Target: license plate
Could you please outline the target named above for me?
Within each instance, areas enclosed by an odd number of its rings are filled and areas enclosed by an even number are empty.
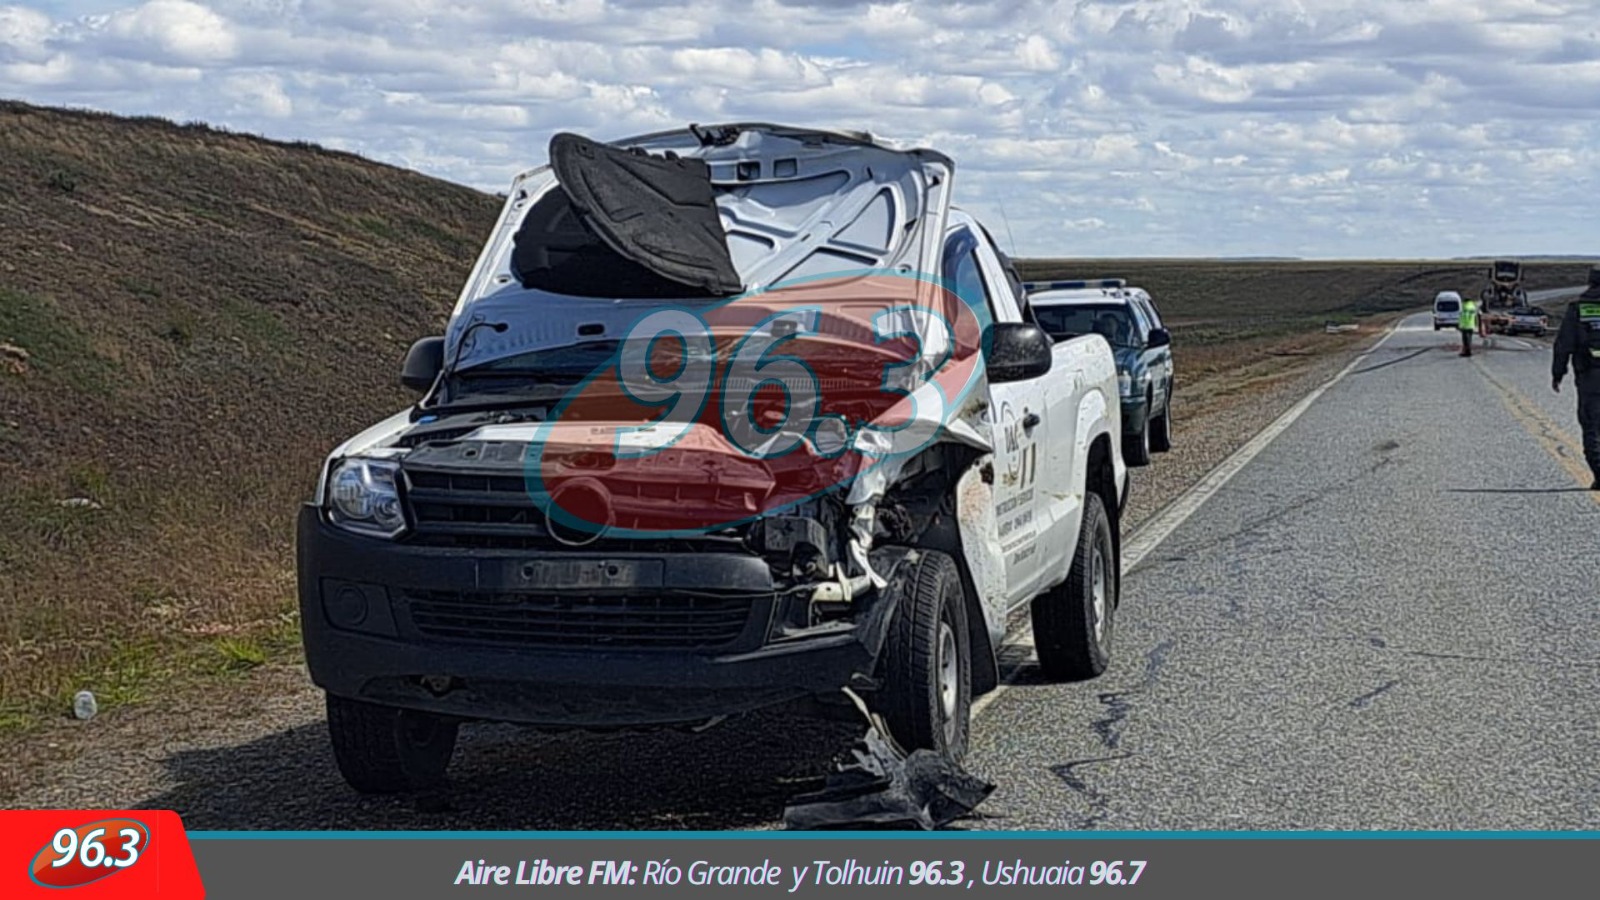
[[[617,589],[660,586],[662,578],[662,564],[657,561],[605,560],[538,560],[523,563],[517,572],[520,583],[529,588],[558,589]]]

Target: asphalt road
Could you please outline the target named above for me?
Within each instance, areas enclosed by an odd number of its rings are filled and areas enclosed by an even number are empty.
[[[1600,493],[1590,492],[1578,445],[1574,395],[1551,393],[1547,343],[1501,337],[1464,360],[1454,331],[1434,332],[1426,315],[1415,316],[1317,400],[1125,576],[1113,667],[1090,684],[1042,685],[1028,667],[985,711],[970,767],[998,784],[985,825],[1010,829],[1559,829],[1600,827]]]
[[[1140,557],[1126,576],[1112,668],[1100,678],[1079,684],[1043,684],[1024,642],[1007,650],[1009,685],[981,701],[968,767],[998,785],[981,816],[961,826],[1009,829],[1600,828],[1600,495],[1583,490],[1572,395],[1549,391],[1547,344],[1501,337],[1469,359],[1458,358],[1454,332],[1435,332],[1417,315],[1300,408],[1297,419],[1246,446],[1258,451],[1211,494],[1193,494],[1149,521],[1128,543]],[[421,797],[363,798],[348,789],[333,770],[319,696],[299,668],[282,666],[255,675],[248,697],[154,710],[76,730],[49,778],[33,780],[8,806],[177,809],[191,829],[546,829],[773,828],[788,796],[818,786],[830,756],[848,744],[860,728],[773,713],[739,718],[699,734],[538,735],[507,726],[465,728],[448,789]]]

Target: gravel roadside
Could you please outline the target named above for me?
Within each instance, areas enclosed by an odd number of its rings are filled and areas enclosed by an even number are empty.
[[[449,788],[437,797],[360,798],[340,782],[327,747],[321,698],[299,665],[268,665],[230,681],[176,693],[160,702],[112,710],[87,723],[63,720],[27,735],[0,737],[0,805],[13,808],[172,808],[195,829],[445,828],[476,829],[618,829],[771,827],[787,797],[817,785],[829,757],[855,734],[855,726],[795,719],[775,713],[743,717],[702,733],[539,735],[499,725],[464,729]],[[1136,473],[1125,527],[1135,529],[1322,381],[1334,375],[1376,332],[1344,339],[1336,351],[1287,360],[1269,377],[1226,384],[1199,383],[1189,403],[1181,386],[1174,421],[1174,450]]]

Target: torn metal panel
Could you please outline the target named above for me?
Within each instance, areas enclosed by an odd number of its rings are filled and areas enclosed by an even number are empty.
[[[998,534],[993,483],[994,475],[994,456],[984,457],[964,473],[956,487],[957,518],[963,552],[976,589],[993,646],[999,647],[1004,641],[1007,615],[1005,605],[1009,590],[1004,553]]]
[[[954,416],[934,415],[945,411],[940,390],[936,384],[925,383],[912,394],[910,408],[913,412],[905,425],[905,431],[928,434],[924,447],[942,441],[971,446],[984,451],[992,450],[992,441],[970,421],[987,397],[987,381],[980,376],[967,397],[961,410]],[[897,444],[913,443],[902,440],[894,431],[861,429],[853,446],[856,451],[878,461],[851,484],[845,502],[855,506],[881,499],[890,487],[899,482],[904,469],[916,456],[917,446],[910,453],[897,449]],[[897,406],[893,413],[898,417],[903,411]]]
[[[873,537],[876,525],[876,507],[869,503],[853,507],[850,527],[851,537],[847,548],[852,560],[860,570],[866,574],[874,588],[881,589],[886,586],[887,581],[871,567],[868,556],[873,544]]]

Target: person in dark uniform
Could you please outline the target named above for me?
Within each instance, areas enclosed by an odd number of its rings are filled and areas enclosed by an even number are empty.
[[[1600,265],[1590,269],[1588,289],[1575,301],[1568,306],[1555,339],[1552,372],[1552,388],[1558,392],[1571,362],[1578,398],[1578,416],[1585,459],[1595,478],[1590,490],[1600,491]]]

